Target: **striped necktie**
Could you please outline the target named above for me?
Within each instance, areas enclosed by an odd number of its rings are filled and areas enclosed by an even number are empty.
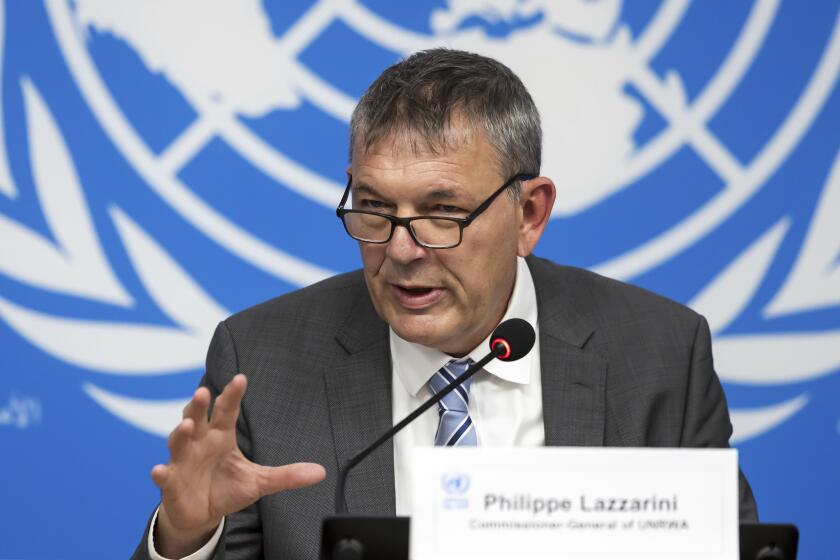
[[[469,415],[469,391],[472,380],[472,376],[459,387],[451,392],[438,402],[439,412],[439,423],[435,438],[435,446],[477,446],[477,440],[475,428]],[[435,373],[430,379],[429,385],[434,395],[444,389],[452,381],[461,375],[474,363],[468,359],[460,362],[452,360]]]

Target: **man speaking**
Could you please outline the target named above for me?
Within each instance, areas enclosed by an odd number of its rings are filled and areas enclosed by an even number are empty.
[[[516,362],[491,362],[463,388],[442,400],[439,414],[428,410],[393,441],[379,448],[350,474],[345,492],[349,512],[364,514],[411,514],[408,453],[414,445],[727,447],[731,429],[724,393],[713,368],[707,321],[687,308],[641,289],[530,256],[549,221],[555,197],[554,183],[540,174],[541,134],[538,110],[518,77],[497,61],[466,52],[438,49],[421,52],[387,69],[366,91],[352,115],[347,188],[336,212],[348,234],[359,242],[364,270],[341,275],[241,312],[219,324],[209,350],[205,376],[169,440],[170,461],[151,470],[163,497],[133,558],[317,558],[322,518],[333,514],[337,469],[346,461],[485,354],[490,334],[503,319],[519,317],[535,326],[538,341],[528,356]],[[740,519],[756,520],[756,508],[749,486],[740,476]]]

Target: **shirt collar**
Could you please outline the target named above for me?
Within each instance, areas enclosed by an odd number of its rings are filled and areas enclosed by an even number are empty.
[[[453,358],[438,350],[404,340],[397,335],[393,329],[389,329],[390,347],[394,372],[404,387],[412,396],[416,396],[432,374]],[[518,257],[516,277],[513,291],[502,321],[511,318],[521,318],[529,322],[534,328],[538,337],[537,309],[536,294],[532,276],[524,258]],[[521,384],[530,384],[533,361],[539,359],[534,347],[529,355],[517,361],[509,362],[494,360],[485,366],[484,370],[506,381]],[[474,361],[478,361],[489,352],[490,335],[467,355]]]

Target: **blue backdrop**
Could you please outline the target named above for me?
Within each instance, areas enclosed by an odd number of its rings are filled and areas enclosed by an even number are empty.
[[[165,438],[201,375],[204,353],[214,324],[229,313],[359,264],[356,248],[332,214],[343,187],[349,114],[362,89],[386,66],[416,49],[444,44],[497,56],[521,75],[541,108],[545,129],[545,170],[560,187],[557,210],[537,253],[641,285],[690,305],[707,316],[713,331],[716,367],[725,385],[743,468],[754,486],[763,520],[795,522],[802,529],[802,558],[827,558],[840,520],[840,96],[840,10],[834,1],[534,0],[320,1],[19,0],[1,3],[0,206],[0,558],[120,558],[131,552],[158,497],[148,470],[167,457]]]

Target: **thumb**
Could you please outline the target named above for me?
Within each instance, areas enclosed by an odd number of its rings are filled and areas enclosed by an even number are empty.
[[[326,469],[318,463],[294,463],[276,467],[258,466],[257,472],[262,496],[285,490],[300,488],[310,486],[320,482],[326,477]]]

